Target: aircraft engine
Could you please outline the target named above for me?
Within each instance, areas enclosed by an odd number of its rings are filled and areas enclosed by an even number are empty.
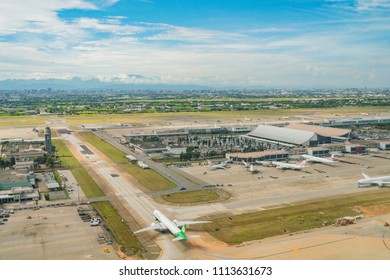
[[[151,226],[156,226],[157,225],[158,226],[157,230],[159,230],[160,232],[164,232],[168,229],[161,224],[159,223],[151,223]]]

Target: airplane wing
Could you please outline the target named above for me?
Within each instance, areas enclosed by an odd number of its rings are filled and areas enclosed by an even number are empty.
[[[390,183],[389,181],[375,180],[374,182],[373,180],[371,184],[377,185],[379,187],[383,187],[385,185],[389,185]]]
[[[163,225],[159,223],[160,224],[152,224],[152,225],[147,227],[134,232],[134,234],[136,234],[142,232],[154,230],[164,230],[166,229]]]
[[[184,226],[185,224],[187,225],[196,224],[211,223],[211,221],[180,221],[174,220],[173,222],[179,227]]]

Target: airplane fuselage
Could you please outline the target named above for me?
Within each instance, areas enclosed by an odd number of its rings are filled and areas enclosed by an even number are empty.
[[[302,155],[302,157],[306,160],[310,162],[327,163],[334,163],[337,162],[331,159],[318,157],[307,155]]]
[[[357,181],[357,185],[358,187],[371,186],[377,186],[382,187],[382,186],[390,184],[390,176],[383,176],[379,177],[376,177],[361,179]]]
[[[182,232],[177,225],[168,218],[158,210],[154,210],[153,214],[155,218],[163,224],[172,234],[176,236]],[[179,235],[184,239],[186,239],[186,237],[183,233],[183,235]]]
[[[280,163],[278,162],[272,162],[273,165],[277,167],[275,168],[282,169],[286,169],[301,170],[302,168],[302,166],[297,164]]]

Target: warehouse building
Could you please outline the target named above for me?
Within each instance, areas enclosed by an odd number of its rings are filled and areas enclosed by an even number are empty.
[[[167,151],[167,146],[160,142],[156,141],[146,142],[142,142],[138,141],[138,142],[129,143],[129,146],[133,148],[136,152],[141,153],[149,154],[154,153],[161,153]]]
[[[296,129],[281,127],[260,125],[244,137],[261,142],[273,144],[280,146],[290,147],[301,146],[303,147],[314,146],[318,144],[318,137],[315,132],[305,131]]]
[[[365,153],[367,147],[365,145],[355,144],[347,144],[349,145],[345,145],[345,151],[346,153],[357,154]]]
[[[390,150],[390,142],[380,142],[379,145],[379,149],[384,150]]]
[[[34,174],[14,174],[14,172],[0,172],[0,204],[26,201],[39,200],[39,193],[36,187],[36,178]]]
[[[319,147],[312,147],[307,149],[307,154],[311,156],[321,157],[328,156],[329,156],[330,152],[331,151],[327,148]]]

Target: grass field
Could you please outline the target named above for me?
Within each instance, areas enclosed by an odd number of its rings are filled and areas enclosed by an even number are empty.
[[[158,173],[151,169],[141,169],[138,165],[132,164],[128,164],[121,166],[125,171],[131,175],[143,186],[152,191],[156,191],[170,189],[175,188],[176,184],[166,178],[162,176]]]
[[[200,190],[198,191],[192,191],[177,193],[166,195],[161,196],[161,198],[168,202],[176,204],[186,204],[201,203],[215,201],[220,198],[220,196],[216,191],[212,190]]]
[[[144,250],[136,238],[133,235],[128,225],[124,223],[121,217],[117,212],[110,202],[106,201],[96,202],[93,204],[94,208],[98,211],[99,215],[103,218],[109,229],[115,238],[115,239],[119,245],[120,243],[121,251],[130,256],[135,255],[140,253]]]
[[[46,120],[49,118],[46,115],[45,117],[39,116],[0,116],[0,127],[3,126],[10,126],[14,127],[21,126],[35,126],[44,125]]]
[[[66,146],[64,142],[60,140],[52,140],[52,143],[56,150],[56,152],[58,156],[60,159],[62,166],[70,168],[79,167],[80,165],[80,163],[78,161],[69,150]]]
[[[103,218],[109,229],[112,233],[115,239],[120,246],[122,251],[127,254],[131,255],[139,253],[144,250],[132,233],[128,225],[122,222],[122,218],[110,202],[105,201],[103,202],[99,202],[93,203],[94,208],[98,211],[99,215]],[[62,163],[64,163],[68,166],[75,166],[71,170],[73,174],[87,198],[92,198],[101,197],[105,195],[93,179],[85,169],[81,167],[77,160],[62,141],[54,139],[53,144],[56,148],[57,153],[60,157]]]
[[[111,114],[105,115],[95,114],[89,115],[67,116],[65,118],[69,124],[81,125],[81,124],[104,123],[128,123],[151,122],[161,122],[168,121],[172,119],[195,120],[231,119],[238,118],[254,118],[287,116],[311,114],[311,113],[320,114],[359,114],[363,112],[368,113],[388,112],[390,110],[390,106],[371,106],[359,107],[354,107],[319,108],[285,109],[268,110],[236,111],[222,111],[200,112],[182,112],[154,113],[130,114]]]
[[[164,190],[169,189],[176,187],[176,185],[172,182],[158,173],[151,169],[143,169],[138,166],[134,164],[130,164],[126,158],[124,153],[118,149],[102,139],[90,132],[81,132],[80,135],[84,140],[88,142],[94,146],[108,157],[113,161],[120,164],[123,169],[132,176],[143,186],[148,189],[152,191]]]
[[[333,223],[336,218],[347,216],[354,216],[358,214],[353,209],[359,207],[370,209],[380,208],[384,211],[390,212],[390,190],[381,189],[370,193],[350,195],[325,201],[315,202],[299,205],[269,210],[232,216],[215,217],[211,224],[207,224],[203,226],[208,232],[216,238],[230,244],[235,244],[247,241],[262,239],[268,237],[290,233],[321,227],[324,222]]]

